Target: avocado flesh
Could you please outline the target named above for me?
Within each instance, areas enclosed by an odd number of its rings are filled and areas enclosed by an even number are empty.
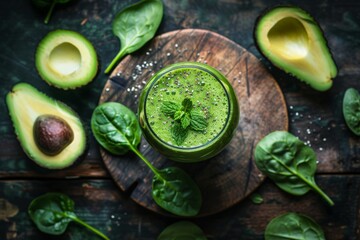
[[[24,151],[28,156],[31,159],[40,166],[50,169],[61,169],[71,165],[84,154],[86,147],[86,135],[81,121],[75,112],[70,108],[59,101],[53,99],[40,92],[32,86],[26,83],[18,83],[13,88],[6,96],[6,101],[9,111],[15,130],[15,132]],[[71,143],[59,153],[53,156],[48,155],[42,152],[38,147],[34,139],[33,131],[33,127],[36,120],[40,115],[52,115],[57,116],[65,120],[72,130],[74,135]]]
[[[67,75],[71,74],[75,72],[80,68],[81,64],[81,56],[80,52],[75,46],[70,43],[63,43],[52,49],[54,50],[50,53],[49,60],[49,66],[53,71],[58,73],[60,75]]]
[[[47,34],[40,42],[37,48],[35,56],[35,64],[40,76],[49,84],[62,89],[73,89],[87,84],[93,80],[97,73],[98,67],[98,62],[96,52],[91,43],[82,35],[76,32],[68,30],[56,30]]]
[[[269,11],[258,19],[255,31],[255,38],[258,48],[265,57],[276,66],[288,73],[307,83],[313,88],[320,91],[325,91],[332,87],[332,80],[337,74],[337,69],[320,27],[310,15],[301,9],[296,7],[276,7]]]

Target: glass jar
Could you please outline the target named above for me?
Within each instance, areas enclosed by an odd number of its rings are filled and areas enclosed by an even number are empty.
[[[210,158],[222,151],[231,140],[238,125],[240,112],[237,98],[231,85],[225,77],[216,69],[208,65],[195,62],[181,62],[165,67],[155,74],[147,83],[141,93],[138,112],[140,125],[146,139],[152,147],[170,159],[182,162],[199,162]],[[199,120],[198,115],[201,116]],[[181,118],[188,118],[184,120]]]

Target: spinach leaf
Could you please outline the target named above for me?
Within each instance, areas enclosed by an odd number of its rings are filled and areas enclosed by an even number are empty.
[[[352,88],[350,88],[346,90],[343,100],[343,115],[346,123],[349,128],[355,135],[360,136],[360,97],[359,93],[356,89]]]
[[[109,73],[117,62],[124,56],[133,52],[139,49],[146,43],[153,38],[161,22],[163,15],[163,5],[161,0],[143,0],[139,2],[125,8],[125,9],[118,13],[113,21],[113,32],[120,40],[121,44],[121,48],[119,52],[106,69],[104,73]]]
[[[275,182],[278,187],[287,192],[294,195],[303,195],[312,189],[321,195],[330,205],[334,205],[333,201],[319,188],[315,182],[314,177],[316,170],[316,157],[315,152],[296,137],[285,131],[275,131],[264,137],[257,145],[255,149],[255,162],[260,171],[271,178]]]
[[[135,114],[131,110],[124,106],[120,104],[108,102],[101,105],[96,108],[93,113],[91,120],[91,126],[93,133],[100,145],[110,152],[114,154],[119,154],[119,155],[127,153],[129,150],[129,146],[131,145],[136,147],[141,141],[141,130]]]
[[[285,239],[304,240],[310,239],[313,240],[325,240],[324,233],[322,229],[314,220],[307,216],[294,213],[286,213],[271,220],[267,226],[265,232],[265,240],[281,240]]]
[[[121,155],[127,153],[129,150],[134,152],[154,173],[152,189],[152,195],[156,203],[164,209],[174,214],[182,216],[194,216],[199,212],[202,200],[200,190],[196,184],[185,172],[178,168],[167,168],[160,170],[154,167],[140,152],[137,147],[141,139],[141,131],[140,126],[134,113],[124,105],[116,102],[108,102],[97,106],[93,113],[91,120],[91,127],[95,138],[105,149],[114,154]]]
[[[49,21],[53,11],[56,4],[65,4],[73,0],[32,0],[33,4],[39,8],[46,9],[48,9],[48,11],[44,21],[44,22],[46,25]]]
[[[74,212],[74,204],[73,200],[66,195],[59,193],[47,193],[36,198],[31,202],[28,208],[28,213],[33,222],[35,223],[39,230],[45,233],[55,235],[60,235],[64,233],[68,225],[72,221],[77,222],[104,239],[108,240],[109,238],[99,231],[78,218]]]
[[[200,191],[196,185],[190,177],[184,171],[179,168],[173,167],[169,167],[158,171],[158,173],[154,176],[152,184],[152,194],[153,198],[158,205],[163,207],[166,210],[180,216],[193,216],[197,215],[201,206],[202,199]]]
[[[194,240],[207,240],[207,238],[199,227],[193,223],[188,221],[182,221],[175,223],[165,228],[160,234],[157,239],[158,240],[179,240],[183,239]]]

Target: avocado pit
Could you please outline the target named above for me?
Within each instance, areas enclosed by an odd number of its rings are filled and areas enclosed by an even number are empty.
[[[74,135],[73,131],[67,122],[63,119],[57,116],[45,114],[46,115],[40,115],[35,121],[33,127],[34,139],[37,146],[43,153],[50,156],[54,156],[58,154],[66,148],[74,139]]]

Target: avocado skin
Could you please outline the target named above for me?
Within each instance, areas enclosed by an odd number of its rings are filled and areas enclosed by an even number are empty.
[[[88,134],[85,130],[82,122],[77,113],[64,103],[49,97],[35,88],[31,85],[26,83],[17,83],[6,96],[6,102],[16,135],[19,142],[26,155],[37,165],[44,169],[50,169],[54,170],[67,168],[80,162],[84,157],[88,149]],[[45,114],[56,115],[66,120],[71,127],[74,133],[74,140],[63,151],[56,155],[52,156],[43,153],[36,145],[33,135],[33,125],[37,117]],[[34,107],[35,101],[38,105]],[[31,109],[28,111],[25,109]]]
[[[316,19],[309,13],[300,7],[289,4],[283,5],[276,5],[265,9],[257,18],[254,25],[253,34],[255,45],[258,50],[265,59],[266,59],[275,67],[308,85],[315,90],[320,91],[327,91],[332,87],[333,83],[332,79],[336,77],[338,73],[338,67],[334,59],[333,54],[331,51],[323,30]],[[262,30],[259,29],[259,24],[263,19],[264,17],[269,15],[278,10],[292,11],[300,13],[306,15],[306,18],[300,18],[306,23],[315,27],[326,50],[324,55],[328,60],[329,64],[330,72],[329,74],[331,78],[326,82],[319,82],[310,78],[305,78],[301,76],[296,72],[291,69],[284,68],[281,64],[273,60],[269,54],[266,54],[261,46],[261,40],[258,35],[258,32]]]

